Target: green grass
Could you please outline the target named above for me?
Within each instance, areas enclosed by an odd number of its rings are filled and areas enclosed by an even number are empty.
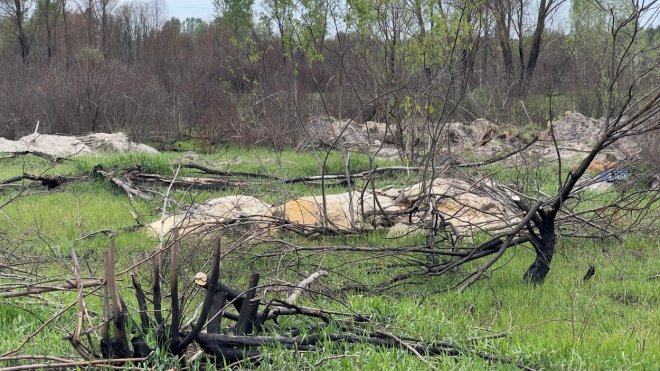
[[[387,327],[389,332],[430,341],[447,340],[464,345],[470,338],[502,333],[505,337],[478,341],[477,348],[543,369],[627,369],[654,370],[660,362],[660,291],[660,280],[649,280],[649,276],[660,272],[660,237],[631,235],[618,243],[562,238],[546,284],[536,287],[522,285],[522,275],[534,257],[528,246],[511,249],[486,276],[463,294],[443,291],[447,278],[429,276],[416,285],[403,286],[377,295],[352,293],[333,300],[323,296],[305,296],[303,304],[327,309],[358,312]],[[33,187],[0,211],[0,248],[15,248],[16,253],[45,257],[49,263],[28,274],[62,278],[71,276],[68,254],[72,246],[85,263],[84,276],[101,276],[103,253],[108,245],[108,236],[79,240],[85,234],[102,229],[116,229],[134,224],[132,212],[143,222],[158,220],[162,204],[161,195],[149,202],[138,200],[130,202],[124,194],[105,181],[73,182],[53,192]],[[425,369],[427,365],[408,352],[362,345],[355,346],[328,344],[321,352],[297,353],[281,348],[269,349],[265,360],[254,367],[284,369],[318,368],[327,369]],[[32,156],[1,160],[0,180],[26,172],[76,175],[85,173],[98,164],[111,170],[138,164],[146,171],[172,175],[181,154],[165,153],[158,155],[112,155],[79,157],[53,167],[42,159]],[[212,167],[226,170],[259,172],[288,177],[314,175],[320,173],[314,154],[226,147],[201,155]],[[42,298],[0,299],[0,353],[14,348],[58,310],[75,301],[75,293],[49,293]],[[300,257],[300,269],[310,272],[321,267],[332,272],[319,283],[331,288],[353,280],[374,283],[393,274],[390,264],[399,261],[400,255],[364,260],[360,254],[329,252]],[[302,276],[283,267],[299,258],[289,254],[283,259],[266,257],[269,253],[282,250],[282,245],[266,243],[255,246],[243,246],[223,264],[223,280],[239,288],[244,288],[249,271],[261,271],[266,281],[276,278],[296,283]],[[174,196],[182,205],[226,194],[249,193],[271,202],[319,192],[317,187],[256,184],[248,189],[216,191],[175,191]],[[76,311],[70,310],[34,338],[20,353],[27,354],[73,355],[73,348],[61,338],[74,327]],[[410,245],[421,241],[414,237],[401,240],[387,239],[383,231],[357,236],[322,237],[312,240],[286,235],[280,237],[302,245],[392,246]],[[119,269],[126,268],[131,259],[155,248],[158,239],[143,231],[121,233],[117,238]],[[427,357],[427,361],[440,369],[515,369],[512,365],[490,364],[473,355],[458,357]],[[208,241],[190,241],[185,247],[187,275],[200,270],[209,254]],[[92,295],[85,300],[95,320],[99,320],[102,305],[99,296]],[[332,153],[328,162],[328,173],[343,172],[340,154]],[[551,193],[554,169],[539,169],[544,189]],[[352,172],[368,168],[366,156],[353,155]],[[161,353],[152,355],[154,364],[175,366],[175,361]],[[281,326],[301,327],[308,320],[291,318],[282,321]],[[596,275],[585,284],[580,280],[590,265],[596,266]],[[0,205],[15,195],[17,190],[0,190]],[[493,167],[504,180],[512,175],[510,169]],[[380,179],[379,184],[405,182],[403,177],[392,180]],[[122,276],[119,281],[122,288],[129,288],[128,276]],[[128,306],[135,307],[129,290],[125,294]],[[145,267],[140,271],[146,284],[149,270]],[[344,192],[345,188],[335,187],[330,192]],[[273,292],[268,295],[283,297],[284,293]],[[283,331],[272,327],[269,332]]]

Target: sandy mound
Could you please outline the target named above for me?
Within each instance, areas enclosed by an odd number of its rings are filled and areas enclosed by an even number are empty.
[[[562,117],[552,122],[552,127],[555,138],[559,141],[580,144],[594,144],[603,133],[605,123],[601,120],[590,118],[576,112],[566,112]],[[551,136],[550,126],[540,136],[539,140],[546,141],[552,140]]]
[[[160,220],[152,223],[148,226],[148,230],[159,236],[162,225],[163,230],[163,234],[169,233],[174,227],[179,227],[181,234],[185,234],[195,232],[200,233],[215,225],[234,221],[242,218],[257,217],[256,220],[270,212],[271,206],[254,197],[237,195],[238,196],[227,196],[209,200],[201,204],[191,206],[187,212],[169,216],[162,221]]]
[[[468,123],[452,122],[444,124],[437,153],[451,156],[462,162],[471,158],[483,160],[506,154],[521,148],[533,140],[535,130],[498,125],[482,118]],[[317,118],[309,122],[306,131],[308,135],[299,145],[298,149],[315,148],[329,148],[334,145],[338,149],[345,148],[373,154],[377,151],[377,156],[397,158],[399,154],[395,133],[397,128],[381,123],[369,121],[363,124],[350,123],[333,119]],[[557,155],[552,135],[556,138],[562,158],[578,158],[583,156],[589,151],[602,135],[605,124],[602,119],[589,118],[579,113],[567,112],[561,117],[552,122],[552,133],[549,126],[538,134],[538,141],[524,152],[523,157],[539,158],[545,161],[557,161]],[[640,146],[637,139],[625,137],[618,141],[600,155],[598,159],[612,162],[627,158],[633,158],[640,154]],[[402,133],[404,143],[415,143],[421,154],[426,150],[430,135],[420,123],[416,130],[418,138],[408,138],[409,133],[407,129]],[[524,164],[519,157],[513,164]]]
[[[0,138],[0,152],[23,152],[27,151],[27,147],[25,143],[18,141],[14,141],[8,140],[4,138]]]
[[[377,141],[388,144],[392,144],[396,142],[395,136],[395,132],[396,128],[394,125],[389,125],[385,123],[376,122],[372,121],[368,121],[363,125],[357,125],[357,127],[365,138],[372,144]]]
[[[396,204],[393,198],[383,195],[374,195],[370,193],[361,197],[360,193],[354,193],[351,197],[349,193],[325,195],[325,200],[327,219],[327,223],[323,223],[323,195],[302,197],[288,202],[273,209],[273,216],[284,219],[292,223],[303,225],[318,226],[327,225],[338,229],[351,230],[351,219],[356,227],[368,227],[373,220],[377,225],[382,224],[383,220],[377,216],[382,215],[381,208],[386,212],[401,210],[402,206]],[[353,218],[351,218],[351,198],[353,211]],[[359,216],[364,214],[366,221]]]
[[[144,144],[131,142],[125,134],[121,133],[115,133],[111,134],[101,133],[92,134],[84,136],[70,136],[39,134],[35,133],[21,138],[16,141],[12,141],[0,138],[0,152],[20,152],[31,151],[44,153],[56,157],[64,157],[79,154],[90,154],[108,152],[133,152],[158,153],[157,150]]]
[[[502,144],[498,143],[494,139],[498,130],[496,125],[484,119],[479,119],[469,123],[465,123],[455,122],[446,124],[443,133],[445,140],[441,148],[442,151],[449,152],[457,152],[460,154],[474,153],[480,155],[487,155],[494,154],[502,150]]]
[[[459,234],[473,234],[481,230],[499,230],[519,221],[516,211],[511,207],[487,195],[485,190],[457,179],[442,178],[434,180],[431,192],[435,200],[435,209],[446,223],[451,225]],[[390,189],[377,191],[376,196],[366,193],[363,200],[358,193],[353,195],[354,223],[355,227],[370,228],[374,216],[378,217],[374,224],[390,226],[392,222],[382,215],[381,209],[399,224],[404,225],[419,224],[428,224],[429,213],[418,211],[412,215],[398,216],[400,212],[411,206],[421,196],[427,192],[428,186],[419,183],[405,189]],[[274,209],[273,216],[283,218],[292,223],[315,226],[323,226],[323,196],[307,196],[286,203]],[[340,194],[326,195],[327,225],[346,230],[351,229],[350,196],[347,192]],[[400,225],[389,234],[396,236]]]
[[[329,119],[325,118],[315,118],[308,123],[303,138],[296,149],[323,148],[333,148],[340,149],[344,148],[364,152],[377,150],[380,147],[389,148],[395,141],[394,128],[384,123],[369,121],[363,124],[359,124],[345,120]]]
[[[472,235],[480,231],[490,231],[502,229],[519,221],[519,213],[512,205],[508,205],[497,199],[490,196],[484,188],[488,184],[484,182],[474,185],[461,180],[448,178],[439,178],[434,180],[429,191],[436,201],[434,207],[444,222],[450,225],[461,235]],[[386,191],[389,196],[395,198],[398,204],[409,205],[429,190],[429,185],[421,182],[406,188],[398,190],[394,189]],[[410,224],[411,218],[405,217],[400,217],[396,227],[390,231],[390,236],[394,237],[410,232]],[[424,224],[428,222],[429,215],[425,215],[426,221],[412,218],[413,222]]]
[[[232,223],[239,219],[250,220],[259,225],[259,230],[263,230],[264,224],[277,218],[302,227],[327,227],[340,230],[365,229],[376,227],[393,227],[390,231],[390,236],[398,236],[411,228],[428,225],[432,215],[416,202],[428,191],[429,186],[420,183],[401,189],[384,189],[362,195],[358,192],[353,194],[345,193],[325,195],[325,212],[323,195],[301,197],[277,206],[272,207],[251,196],[229,196],[210,200],[202,204],[190,207],[188,212],[170,216],[162,222],[164,234],[176,226],[180,227],[183,233],[202,232],[219,223]],[[491,231],[500,230],[518,222],[520,212],[510,203],[492,197],[486,188],[493,185],[491,181],[484,181],[477,184],[470,184],[459,179],[441,178],[435,180],[430,188],[434,203],[434,207],[441,220],[457,234],[470,236],[480,231]],[[159,234],[162,221],[156,221],[148,227],[154,234]],[[415,211],[410,211],[414,205]]]
[[[124,133],[98,133],[79,137],[77,138],[94,152],[133,152],[158,153],[157,150],[147,145],[130,141]]]
[[[557,160],[557,151],[554,144],[553,135],[556,140],[561,157],[565,159],[579,159],[585,157],[601,137],[605,126],[604,120],[590,118],[576,112],[567,112],[562,116],[551,123],[539,136],[539,141],[526,151],[526,155],[534,155],[550,161]],[[596,161],[615,163],[624,159],[636,158],[640,153],[641,148],[638,143],[637,138],[625,137],[619,140],[601,153],[596,159]]]
[[[353,149],[361,151],[368,151],[370,144],[366,138],[355,125],[350,124],[346,121],[339,121],[334,119],[318,118],[309,122],[307,126],[301,142],[296,149],[323,148],[335,148],[339,149],[344,148]]]

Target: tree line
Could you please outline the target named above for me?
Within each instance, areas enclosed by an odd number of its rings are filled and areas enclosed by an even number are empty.
[[[635,17],[625,22],[632,3],[622,0],[470,0],[448,1],[404,0],[216,0],[213,20],[166,18],[167,9],[162,1],[122,2],[115,0],[0,0],[0,136],[12,138],[32,132],[38,120],[44,132],[79,133],[94,131],[126,131],[138,139],[164,143],[189,138],[215,142],[291,146],[304,134],[307,122],[316,117],[387,122],[394,129],[403,153],[414,155],[415,137],[420,126],[432,128],[440,122],[484,117],[502,124],[542,124],[556,114],[569,109],[596,117],[606,116],[619,100],[626,103],[626,92],[608,83],[620,69],[613,65],[617,53],[632,48],[637,51],[628,76],[616,79],[642,91],[657,88],[660,29],[655,19]],[[642,34],[627,45],[626,34]],[[616,38],[611,37],[614,26],[621,27]]]

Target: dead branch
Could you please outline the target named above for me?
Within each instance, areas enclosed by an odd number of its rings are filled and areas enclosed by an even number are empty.
[[[153,197],[136,188],[132,183],[129,178],[125,177],[122,179],[115,177],[113,173],[105,171],[100,166],[96,166],[93,170],[95,174],[99,174],[103,178],[107,179],[116,186],[125,191],[131,201],[134,195],[145,200],[149,200]]]
[[[302,292],[306,288],[317,279],[328,274],[327,271],[322,270],[314,273],[299,283],[290,296],[285,301],[290,304],[294,304],[298,297]]]
[[[143,332],[148,331],[151,326],[151,321],[149,317],[147,303],[147,299],[143,289],[141,285],[137,269],[137,267],[134,267],[131,272],[131,281],[136,294],[136,298],[138,302],[139,314],[141,322],[141,328]],[[133,265],[135,265],[135,261],[133,259]]]
[[[62,285],[58,286],[41,286],[37,285],[28,287],[26,290],[16,290],[0,292],[0,298],[6,298],[27,296],[32,295],[41,294],[49,292],[71,290],[77,289],[77,284],[76,286],[75,279],[67,279]],[[94,287],[102,285],[104,283],[102,280],[94,279],[88,279],[84,280],[81,280],[81,285],[83,288],[88,287]]]
[[[52,356],[48,355],[18,355],[14,356],[0,357],[0,362],[16,361],[29,360],[44,360],[60,362],[71,362],[74,360],[65,358]]]
[[[422,171],[425,169],[421,167],[397,166],[391,166],[389,167],[382,167],[357,173],[349,174],[328,174],[315,176],[301,177],[289,179],[281,179],[284,183],[289,184],[313,182],[324,180],[338,180],[366,178],[373,174],[403,171],[406,172],[413,172]]]
[[[257,312],[259,304],[259,299],[255,299],[256,294],[256,290],[260,276],[258,273],[252,273],[250,279],[248,289],[243,299],[239,313],[239,317],[236,326],[235,333],[239,335],[250,334],[253,330],[256,319]]]
[[[178,354],[180,322],[181,320],[181,314],[179,308],[178,278],[179,274],[179,252],[180,248],[179,241],[179,232],[178,228],[174,228],[172,235],[173,241],[170,251],[171,256],[170,267],[170,287],[171,309],[172,317],[170,327],[170,348],[173,354]]]
[[[136,223],[136,224],[123,227],[116,229],[103,229],[88,233],[78,238],[73,242],[77,242],[81,241],[102,235],[111,236],[115,236],[122,232],[132,232],[140,229],[144,227],[144,225],[140,223]]]
[[[174,353],[177,354],[185,350],[188,345],[194,341],[204,326],[214,301],[215,294],[218,284],[220,273],[220,261],[221,257],[220,238],[218,237],[215,242],[215,246],[210,280],[208,283],[208,288],[203,303],[200,315],[197,322],[190,332],[184,338],[178,345]]]
[[[213,169],[200,165],[191,163],[181,166],[184,167],[199,170],[206,174],[223,176],[228,177],[249,177],[263,179],[280,182],[288,184],[315,182],[323,180],[340,180],[364,178],[372,174],[394,172],[401,171],[412,172],[425,170],[421,167],[397,166],[384,167],[346,175],[347,174],[329,174],[314,176],[300,177],[287,179],[265,174],[244,172],[231,172]]]
[[[72,259],[74,276],[75,276],[75,282],[77,290],[77,304],[78,306],[76,314],[76,326],[72,337],[71,338],[71,343],[76,350],[84,359],[89,360],[92,358],[88,352],[84,348],[80,340],[81,333],[83,329],[84,318],[85,314],[85,308],[83,296],[83,288],[84,288],[80,274],[80,269],[77,257],[73,246],[70,250],[70,254]]]
[[[54,163],[58,163],[62,162],[68,158],[64,157],[60,157],[51,155],[43,152],[37,151],[17,151],[13,152],[2,152],[5,156],[0,158],[0,159],[5,158],[13,158],[28,155],[32,155],[43,158],[49,161]]]
[[[22,341],[17,347],[0,355],[0,357],[4,357],[9,356],[18,352],[26,346],[29,342],[32,339],[51,323],[77,304],[77,301],[69,304],[62,309],[43,323],[35,330]],[[106,285],[101,285],[103,286],[98,286],[89,292],[85,294],[86,296],[94,293],[102,287],[106,287]]]
[[[380,331],[376,332],[380,335],[383,335],[391,338],[396,341],[403,346],[410,352],[413,354],[428,367],[433,370],[437,370],[437,368],[430,364],[414,347],[400,339],[400,338],[388,332],[382,331]]]
[[[2,368],[3,371],[19,371],[28,370],[55,369],[74,369],[93,366],[100,368],[103,366],[108,367],[112,367],[116,364],[123,364],[129,362],[137,363],[145,361],[147,358],[121,358],[115,359],[94,360],[77,362],[71,361],[72,362],[49,363],[36,364],[17,366]]]
[[[397,337],[397,341],[391,337],[354,335],[350,334],[313,334],[302,337],[270,336],[237,336],[218,334],[200,333],[197,338],[197,343],[208,352],[224,357],[236,354],[232,352],[235,346],[241,348],[247,347],[280,346],[291,349],[302,350],[314,350],[316,345],[328,341],[337,343],[358,344],[364,344],[403,349],[417,355],[441,355],[460,356],[464,354],[472,354],[488,361],[517,365],[520,368],[529,370],[530,368],[507,359],[484,352],[471,350],[446,342],[441,342],[436,345],[428,345],[421,341],[407,342]]]
[[[43,174],[36,175],[25,173],[22,175],[18,176],[7,179],[3,181],[0,181],[0,185],[6,185],[22,181],[23,180],[30,180],[34,182],[40,182],[42,186],[52,189],[56,188],[66,183],[83,179],[86,177],[82,176],[66,176],[56,175],[52,176]]]
[[[104,254],[104,267],[106,286],[107,290],[104,293],[104,318],[111,319],[114,326],[114,336],[111,338],[106,324],[101,345],[101,349],[104,357],[109,358],[127,358],[133,355],[128,344],[128,337],[126,332],[127,310],[120,295],[116,281],[115,268],[116,246],[115,241],[112,239],[109,250]],[[111,308],[111,313],[107,312],[108,302],[107,294],[110,294]]]
[[[275,180],[279,181],[279,178],[271,175],[255,173],[245,172],[241,172],[225,171],[214,169],[197,164],[191,163],[182,165],[182,167],[192,169],[198,170],[205,174],[222,176],[229,177],[248,177],[262,179]]]
[[[131,179],[143,183],[152,183],[164,185],[175,184],[177,187],[193,189],[222,189],[238,187],[244,187],[248,185],[248,183],[217,178],[183,177],[176,179],[169,179],[157,174],[137,173],[131,174]]]
[[[159,248],[156,254],[152,258],[152,284],[153,306],[153,313],[157,323],[157,329],[162,330],[164,329],[164,321],[162,313],[161,302],[162,298],[160,281],[161,267],[161,253],[162,249]]]

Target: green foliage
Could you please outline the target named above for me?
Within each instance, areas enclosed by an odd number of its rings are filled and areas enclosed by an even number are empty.
[[[243,41],[248,39],[253,25],[253,10],[254,0],[214,0],[214,7],[217,15],[216,22],[221,25],[228,27],[232,31],[235,38],[239,41]]]
[[[590,76],[594,84],[591,88],[596,97],[597,116],[615,115],[626,103],[628,99],[624,86],[638,86],[637,75],[646,75],[645,80],[652,81],[657,75],[653,76],[658,58],[657,41],[644,37],[645,31],[639,29],[644,20],[636,13],[635,4],[625,0],[609,0],[601,3],[589,1],[573,1],[571,8],[572,33],[567,40],[577,59],[587,62],[577,66],[583,76]],[[641,83],[641,89],[648,88]]]
[[[198,35],[204,31],[208,25],[203,19],[195,17],[189,17],[184,20],[181,27],[181,32],[194,36]]]

